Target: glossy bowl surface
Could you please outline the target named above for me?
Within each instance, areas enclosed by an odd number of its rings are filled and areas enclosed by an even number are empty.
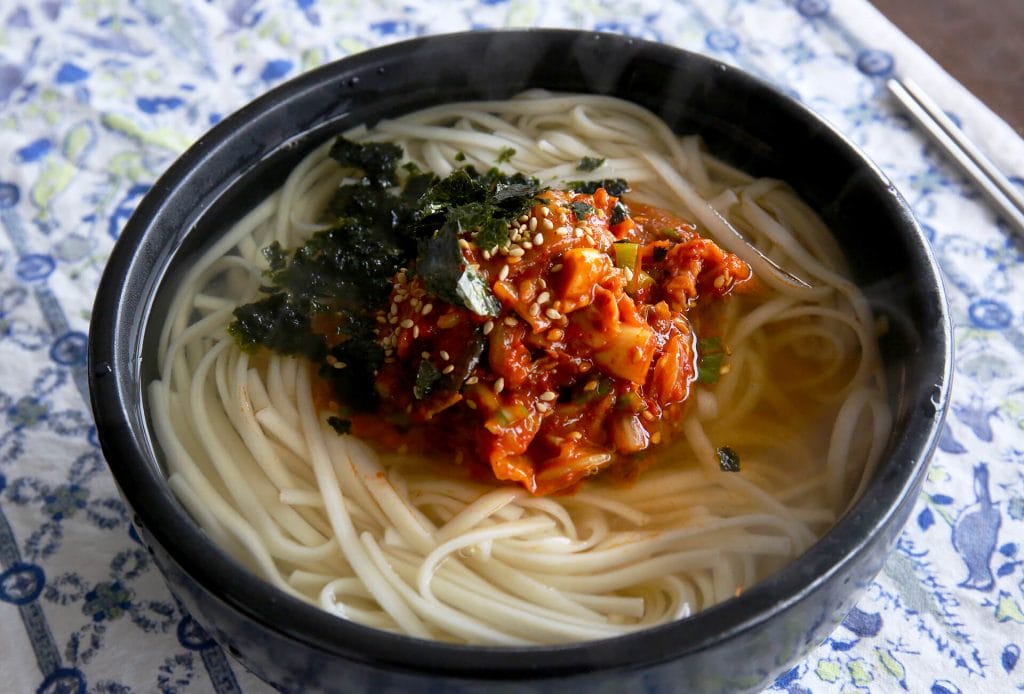
[[[923,236],[904,201],[879,170],[833,129],[796,102],[749,75],[705,57],[621,36],[558,30],[475,32],[428,37],[365,52],[312,71],[275,89],[217,125],[171,167],[140,204],[116,244],[98,291],[90,335],[91,396],[103,450],[141,535],[173,591],[212,636],[256,674],[286,690],[455,691],[477,687],[563,691],[741,691],[765,685],[830,633],[884,562],[912,508],[943,420],[950,381],[951,335],[941,281]],[[443,102],[507,97],[530,87],[616,95],[651,108],[679,133],[700,133],[715,154],[752,173],[785,179],[824,216],[847,256],[855,278],[890,329],[881,342],[896,420],[885,458],[865,494],[835,526],[801,558],[739,596],[688,619],[621,638],[546,648],[473,648],[420,641],[347,623],[277,591],[221,551],[194,523],[167,486],[148,424],[142,390],[155,376],[154,346],[175,283],[191,260],[257,201],[281,184],[283,172],[317,144],[349,127]]]

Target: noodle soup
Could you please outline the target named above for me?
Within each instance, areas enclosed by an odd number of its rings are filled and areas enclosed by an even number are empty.
[[[749,285],[693,313],[690,364],[714,355],[716,364],[681,376],[687,397],[667,404],[664,436],[635,411],[647,437],[642,448],[610,443],[589,461],[597,475],[568,476],[546,496],[526,476],[484,480],[451,455],[386,445],[387,435],[362,440],[349,434],[348,404],[319,396],[322,380],[305,359],[264,349],[246,351],[229,331],[239,306],[260,300],[272,254],[266,248],[295,249],[330,226],[323,217],[340,187],[366,177],[367,171],[339,165],[328,141],[282,179],[282,186],[234,227],[193,268],[175,301],[159,347],[160,379],[150,386],[149,403],[173,490],[212,537],[272,584],[343,618],[415,637],[487,645],[527,645],[607,638],[678,619],[737,594],[806,550],[860,493],[888,437],[890,421],[871,312],[821,221],[782,182],[748,177],[705,152],[696,136],[678,137],[653,115],[632,104],[606,97],[529,92],[511,100],[436,107],[346,133],[348,142],[398,145],[406,169],[445,177],[468,166],[536,179],[544,187],[564,192],[580,181],[625,180],[630,188],[620,196],[626,208],[661,210],[686,222],[750,273]],[[623,292],[641,302],[634,279],[616,257],[605,276],[621,273]],[[667,348],[652,337],[650,363],[654,369]],[[562,402],[567,393],[543,390],[537,403]],[[479,275],[496,295],[501,269]],[[466,404],[473,401],[468,376],[456,392]],[[641,460],[626,474],[612,474],[624,460]],[[429,294],[418,310],[429,304],[439,313],[444,302]],[[714,333],[717,346],[701,345],[701,336]]]

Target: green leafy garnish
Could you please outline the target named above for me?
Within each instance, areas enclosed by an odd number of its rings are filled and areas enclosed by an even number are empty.
[[[541,189],[538,182],[521,174],[507,175],[495,169],[481,175],[470,166],[455,171],[446,178],[434,182],[425,192],[420,201],[423,216],[442,215],[438,223],[457,222],[463,230],[472,231],[477,245],[483,250],[492,251],[508,242],[508,221],[517,217],[530,209]]]
[[[509,147],[505,147],[500,150],[497,159],[497,163],[506,163],[510,161],[512,157],[516,154],[516,149]]]
[[[577,164],[577,170],[588,172],[594,171],[605,163],[605,158],[599,158],[591,157],[583,157]]]
[[[460,151],[456,153],[454,157],[455,161],[462,162],[466,160],[466,156],[464,152]]]
[[[711,384],[717,383],[720,377],[722,367],[726,353],[721,337],[712,337],[710,338],[699,338],[697,342],[698,361],[697,359],[698,379],[701,383]]]
[[[287,262],[287,254],[278,241],[274,241],[268,246],[262,249],[262,253],[267,261],[271,272],[279,271],[284,268]]]
[[[723,446],[716,450],[720,470],[724,472],[740,472],[740,457],[733,449],[727,446]]]
[[[329,416],[326,422],[340,435],[346,435],[351,433],[352,424],[351,420],[341,418],[334,416]]]
[[[613,207],[612,213],[609,222],[609,224],[613,226],[622,222],[629,217],[629,211],[627,207],[620,202],[617,201]]]
[[[441,379],[443,374],[427,359],[423,359],[420,363],[417,372],[413,389],[414,397],[418,400],[423,400],[427,398]]]
[[[447,223],[431,238],[420,243],[416,271],[422,277],[429,292],[453,305],[460,305],[482,316],[496,316],[500,310],[500,304],[478,272],[467,265],[458,243],[458,233],[461,229],[457,221]]]
[[[362,179],[337,188],[321,218],[327,228],[312,235],[304,244],[289,250],[274,242],[262,250],[267,266],[262,298],[236,308],[229,331],[241,348],[252,353],[263,347],[280,354],[304,356],[317,366],[320,377],[328,382],[340,401],[355,410],[374,410],[382,394],[375,387],[375,379],[386,358],[378,333],[378,315],[388,307],[396,273],[403,268],[422,277],[427,289],[438,299],[487,317],[497,315],[501,306],[477,268],[468,264],[458,241],[473,238],[479,248],[492,251],[508,242],[508,223],[533,207],[542,189],[536,180],[520,174],[506,174],[494,167],[484,174],[465,166],[440,179],[411,163],[397,166],[403,155],[401,148],[386,144],[358,144],[340,137],[331,145],[330,156],[345,166],[361,171]],[[464,380],[482,354],[484,341],[471,345],[450,375],[434,377],[426,366],[418,378],[419,392],[425,396],[432,387],[457,387],[456,374]]]
[[[592,205],[582,202],[573,202],[568,204],[568,206],[572,211],[578,220],[582,220],[594,214],[595,214],[595,209]]]
[[[234,320],[229,327],[229,332],[236,340],[242,349],[252,354],[262,345],[276,352],[289,355],[303,355],[315,359],[323,355],[326,347],[323,337],[311,333],[309,313],[301,307],[289,301],[284,293],[276,293],[263,299],[237,308],[234,312]]]
[[[402,149],[398,145],[387,143],[375,143],[363,144],[355,143],[339,136],[329,151],[329,156],[343,165],[362,169],[364,174],[364,182],[368,185],[380,187],[389,187],[397,184],[396,167],[402,156]]]
[[[589,181],[571,181],[566,184],[568,188],[578,193],[593,194],[600,188],[604,188],[608,194],[616,197],[620,197],[625,193],[629,192],[630,188],[628,184],[624,179],[618,178]]]

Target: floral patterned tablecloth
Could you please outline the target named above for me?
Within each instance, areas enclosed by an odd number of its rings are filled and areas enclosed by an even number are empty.
[[[0,4],[0,690],[7,692],[262,692],[270,690],[222,652],[173,600],[134,533],[98,447],[88,404],[85,344],[93,294],[113,242],[138,201],[172,160],[212,124],[273,85],[329,60],[415,35],[499,26],[566,26],[625,33],[710,54],[777,84],[836,124],[883,168],[914,207],[938,259],[950,297],[957,351],[951,411],[924,489],[898,547],[860,602],[831,637],[769,689],[790,692],[1004,692],[1024,689],[1024,320],[1024,246],[997,219],[971,186],[950,169],[887,97],[883,82],[894,73],[913,76],[1024,188],[1024,143],[863,0],[575,0],[558,5],[537,0],[373,1],[345,0],[3,0]]]

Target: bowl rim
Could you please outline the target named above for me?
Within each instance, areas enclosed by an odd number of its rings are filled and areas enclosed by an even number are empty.
[[[907,204],[884,174],[845,136],[811,110],[763,80],[707,56],[672,46],[614,34],[566,29],[503,29],[433,35],[398,42],[345,57],[304,73],[269,90],[218,123],[173,162],[139,204],[115,244],[102,277],[93,310],[89,340],[89,376],[92,405],[104,454],[122,494],[136,513],[136,520],[152,534],[180,568],[225,604],[272,631],[332,655],[392,669],[488,679],[531,676],[539,671],[556,676],[641,667],[671,660],[729,640],[760,625],[818,589],[862,554],[891,519],[913,504],[942,427],[951,387],[952,355],[951,323],[938,267]],[[148,434],[134,426],[139,422],[124,399],[140,388],[124,365],[137,364],[144,329],[132,331],[127,321],[139,306],[138,297],[125,297],[124,280],[130,278],[153,298],[159,281],[138,279],[139,251],[153,222],[168,208],[168,200],[236,131],[282,99],[295,99],[338,74],[364,71],[431,42],[480,39],[498,35],[514,38],[520,35],[541,36],[550,41],[601,40],[642,50],[644,59],[685,60],[719,71],[724,78],[783,101],[797,118],[821,128],[846,156],[855,158],[886,193],[883,201],[911,237],[935,288],[941,345],[932,356],[934,413],[918,416],[890,452],[901,464],[874,478],[854,505],[802,556],[734,598],[705,609],[686,619],[605,640],[532,647],[491,647],[458,645],[417,639],[351,623],[286,594],[243,567],[204,534],[170,492],[157,462],[149,461]],[[837,558],[837,547],[847,550]]]

